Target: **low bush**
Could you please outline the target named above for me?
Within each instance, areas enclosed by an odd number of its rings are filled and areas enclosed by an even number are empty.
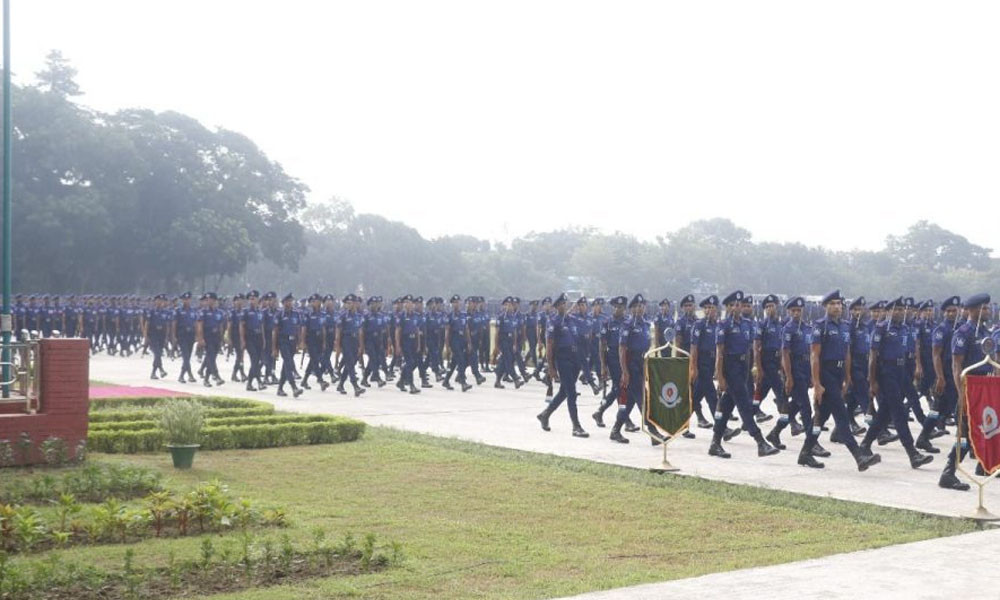
[[[208,422],[201,433],[201,449],[208,450],[264,448],[297,445],[324,444],[354,441],[363,435],[365,423],[353,419],[329,416],[313,416],[307,421],[282,421],[271,423],[254,423],[238,425],[218,425]],[[92,451],[111,453],[129,453],[152,452],[161,450],[167,441],[163,432],[156,428],[139,430],[95,428],[88,433],[88,448]]]
[[[126,422],[142,420],[156,421],[160,413],[159,409],[153,408],[143,409],[103,410],[90,413],[89,417],[90,423],[115,422]],[[205,419],[265,415],[274,414],[274,406],[261,402],[259,406],[240,408],[205,408],[204,415]]]
[[[97,463],[66,471],[59,475],[43,474],[27,477],[20,477],[2,481],[0,488],[0,504],[48,504],[57,502],[64,495],[71,495],[83,502],[101,502],[110,498],[115,498],[123,500],[162,490],[162,477],[160,473],[143,467],[127,465],[103,464]]]
[[[293,423],[318,422],[329,420],[330,416],[322,415],[276,414],[270,415],[257,415],[238,417],[208,418],[205,422],[205,426],[230,426],[264,424]],[[102,422],[90,424],[91,430],[129,430],[134,431],[157,428],[157,423],[153,420]]]
[[[90,423],[143,421],[147,420],[154,421],[159,419],[162,407],[172,398],[150,397],[140,397],[138,398],[123,398],[91,399],[90,404]],[[274,414],[274,406],[265,402],[232,398],[216,397],[192,397],[190,401],[196,402],[204,408],[204,418],[218,418]]]

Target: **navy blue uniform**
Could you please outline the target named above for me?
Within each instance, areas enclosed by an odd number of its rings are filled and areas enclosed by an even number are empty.
[[[723,376],[726,384],[726,391],[719,400],[715,414],[714,434],[717,438],[722,436],[734,407],[738,410],[742,421],[742,427],[756,439],[762,436],[755,422],[752,402],[748,385],[749,359],[751,345],[754,333],[753,321],[735,313],[719,324],[717,338],[717,352],[722,353]]]
[[[908,338],[910,337],[910,329],[904,322],[894,323],[888,318],[876,325],[872,338],[872,353],[876,353],[875,376],[879,387],[877,412],[869,425],[869,430],[865,438],[865,445],[869,444],[885,429],[891,417],[901,442],[908,452],[914,451],[914,442],[909,428],[907,412],[904,404],[905,380],[909,378],[907,371]]]
[[[813,329],[812,345],[819,348],[819,366],[820,382],[824,389],[823,397],[818,398],[817,421],[822,423],[832,416],[839,431],[844,433],[839,437],[853,454],[857,452],[858,444],[851,433],[850,420],[843,394],[846,373],[845,369],[851,346],[851,337],[850,324],[847,320],[824,317],[817,320]],[[819,436],[819,426],[812,426],[814,436]]]
[[[692,384],[692,401],[694,410],[700,411],[701,400],[706,400],[711,413],[715,414],[718,402],[718,396],[714,381],[714,376],[717,348],[718,324],[716,320],[709,321],[707,317],[696,321],[689,330],[688,351],[696,347],[698,351],[696,376]]]
[[[620,428],[628,418],[634,406],[639,406],[640,414],[643,409],[642,400],[645,383],[644,360],[645,353],[649,351],[651,346],[651,323],[643,316],[632,316],[627,318],[620,337],[620,346],[625,349],[627,364],[621,366],[628,371],[629,379],[626,391],[627,397],[625,404],[619,406],[616,428]]]
[[[275,324],[278,340],[278,349],[282,359],[281,373],[278,384],[280,389],[286,382],[296,389],[294,361],[297,348],[300,331],[303,325],[303,319],[300,313],[294,309],[282,309],[275,315]]]

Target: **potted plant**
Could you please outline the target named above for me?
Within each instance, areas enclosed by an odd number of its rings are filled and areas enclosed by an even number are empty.
[[[197,402],[186,400],[172,400],[165,405],[160,416],[160,427],[164,433],[167,447],[170,450],[175,468],[184,469],[191,468],[195,452],[200,446],[200,436],[204,421],[203,414],[203,407]]]

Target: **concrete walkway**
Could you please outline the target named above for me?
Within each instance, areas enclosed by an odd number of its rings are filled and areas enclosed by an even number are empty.
[[[574,596],[574,600],[659,600],[673,598],[698,598],[702,600],[785,600],[825,600],[869,598],[915,600],[1000,598],[1000,591],[994,586],[990,575],[1000,559],[1000,530],[988,531],[894,546],[766,567],[724,572],[674,581],[636,586]]]
[[[466,393],[446,391],[438,386],[415,396],[399,392],[391,383],[382,389],[373,388],[360,398],[336,393],[333,388],[321,393],[317,386],[297,399],[276,397],[274,386],[263,392],[247,392],[242,384],[228,383],[220,387],[205,388],[199,384],[181,384],[171,377],[153,382],[148,379],[150,359],[99,356],[92,357],[90,378],[125,385],[150,385],[184,392],[258,399],[274,403],[278,410],[353,416],[368,423],[522,450],[560,455],[639,468],[658,466],[663,451],[652,447],[643,433],[629,434],[632,443],[624,446],[608,440],[609,428],[598,429],[590,417],[599,402],[586,387],[581,391],[579,412],[581,421],[592,436],[588,439],[573,438],[565,404],[551,417],[552,432],[543,432],[534,416],[544,408],[544,387],[536,381],[518,389],[495,390],[491,381]],[[897,443],[876,450],[882,454],[882,463],[861,474],[857,471],[852,457],[843,446],[822,441],[834,456],[823,460],[827,468],[815,471],[795,464],[802,437],[782,436],[789,449],[769,458],[757,458],[755,442],[745,433],[725,444],[734,457],[726,461],[706,455],[711,431],[696,429],[697,440],[680,439],[669,447],[669,460],[681,469],[680,474],[768,488],[883,505],[948,516],[969,516],[976,506],[975,488],[965,493],[941,489],[936,485],[943,463],[943,454],[921,469],[911,469],[903,448]],[[1000,481],[986,487],[986,506],[1000,513]],[[946,453],[953,439],[945,436],[934,441]],[[174,377],[179,370],[179,362],[166,362],[167,369]],[[613,421],[613,406],[604,420]],[[773,420],[762,425],[767,432]],[[219,370],[227,370],[224,362]]]

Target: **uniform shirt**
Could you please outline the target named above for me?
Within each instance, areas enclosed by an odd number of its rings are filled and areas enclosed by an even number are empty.
[[[444,322],[442,319],[442,313],[439,311],[431,311],[427,316],[425,328],[428,339],[436,341],[441,339],[441,335],[444,327]]]
[[[676,320],[675,325],[676,336],[679,338],[681,350],[690,351],[692,341],[693,326],[700,321],[695,316],[684,313]]]
[[[661,346],[674,340],[666,338],[669,331],[674,329],[674,319],[670,313],[665,314],[661,313],[657,313],[654,322],[657,338],[656,345]]]
[[[961,357],[963,369],[981,361],[985,356],[980,345],[981,340],[989,335],[985,327],[980,324],[977,331],[976,323],[971,320],[966,320],[955,330],[952,341],[952,356]],[[990,374],[990,365],[984,365],[969,372],[976,375]]]
[[[858,357],[860,358],[869,356],[871,345],[871,330],[868,321],[857,319],[852,319],[850,331],[851,339],[850,346],[852,357]]]
[[[844,361],[851,343],[849,323],[843,319],[837,320],[827,317],[822,317],[815,322],[813,330],[813,345],[820,345],[820,361]]]
[[[617,362],[619,358],[618,354],[621,337],[627,322],[627,318],[624,315],[619,318],[611,317],[604,322],[602,328],[599,339],[603,340],[606,346],[608,359]]]
[[[342,311],[337,320],[336,326],[341,332],[341,347],[356,348],[359,340],[359,336],[364,326],[364,319],[362,315],[357,312]]]
[[[731,356],[748,354],[753,336],[754,325],[750,319],[738,315],[734,317],[728,317],[718,325],[716,343],[723,346],[724,354]]]
[[[621,335],[620,345],[625,347],[629,354],[629,360],[642,359],[644,354],[650,350],[651,340],[651,324],[644,316],[640,317],[632,316],[627,318],[626,323]]]
[[[587,356],[590,334],[590,324],[586,316],[573,313],[567,313],[564,323],[568,324],[573,334],[576,347],[581,356]]]
[[[905,339],[906,345],[906,358],[910,359],[914,359],[916,355],[916,349],[918,330],[914,322],[904,322],[904,326],[906,329],[906,335]]]
[[[160,336],[165,335],[169,328],[174,316],[172,311],[167,308],[160,309],[154,308],[149,312],[148,319],[148,333]]]
[[[768,359],[781,351],[782,345],[783,332],[782,327],[777,318],[765,318],[758,322],[757,326],[755,339],[761,341],[761,347],[763,352],[768,354]]]
[[[199,313],[197,309],[193,307],[186,309],[182,307],[177,309],[175,317],[177,333],[179,337],[193,337],[195,333],[195,325],[199,317]]]
[[[783,348],[789,351],[791,365],[794,371],[804,371],[808,373],[813,331],[812,327],[800,321],[789,319],[783,327]]]
[[[557,313],[549,316],[546,331],[547,340],[551,340],[555,349],[562,352],[575,352],[576,344],[576,321],[570,313],[561,316]]]
[[[404,345],[411,344],[416,344],[419,335],[421,322],[420,316],[417,312],[409,313],[404,313],[399,314],[397,325],[400,330],[400,336],[401,340]]]
[[[278,330],[279,341],[294,341],[299,334],[303,321],[302,315],[295,309],[288,310],[282,309],[276,315],[275,325]]]
[[[463,345],[468,342],[467,332],[467,328],[469,324],[469,315],[465,312],[460,310],[458,312],[453,311],[448,315],[447,324],[450,328],[450,343],[452,346]]]
[[[921,319],[917,326],[917,338],[919,342],[920,353],[920,357],[923,364],[928,365],[932,364],[933,356],[933,334],[937,324],[931,319]]]
[[[217,308],[213,309],[206,309],[201,312],[200,319],[203,325],[203,334],[205,338],[216,339],[221,337],[223,326],[227,318],[223,310]]]
[[[879,352],[879,360],[895,361],[906,357],[907,341],[909,334],[909,328],[903,323],[892,323],[891,319],[885,319],[876,326],[872,336],[871,350]]]
[[[595,316],[593,315],[590,316],[590,342],[592,348],[596,348],[599,346],[601,334],[605,323],[607,319],[606,315],[600,314]]]
[[[83,307],[82,311],[84,327],[89,330],[93,330],[96,326],[99,316],[99,311],[98,307],[91,305]]]
[[[540,314],[536,311],[532,311],[524,314],[524,319],[526,334],[529,341],[534,342],[537,340],[537,330],[536,328],[539,322]]]
[[[248,307],[242,311],[240,318],[244,326],[245,333],[247,337],[259,336],[263,334],[263,323],[264,317],[263,313],[259,308],[255,309]]]
[[[689,349],[694,348],[698,348],[698,363],[702,365],[714,365],[717,350],[716,346],[718,339],[718,331],[719,325],[717,321],[711,321],[706,317],[696,321],[690,329],[690,342]]]
[[[505,311],[500,313],[497,319],[497,331],[499,338],[507,342],[513,342],[516,334],[519,329],[519,323],[516,313],[508,313]]]
[[[936,326],[932,335],[932,349],[940,348],[942,365],[943,370],[946,375],[952,373],[952,341],[956,323],[953,321],[944,320]]]

